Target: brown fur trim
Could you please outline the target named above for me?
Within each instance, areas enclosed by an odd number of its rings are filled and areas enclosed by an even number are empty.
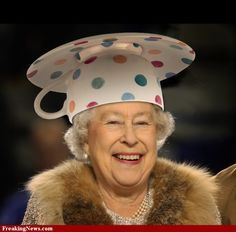
[[[152,186],[154,189],[154,204],[147,219],[147,224],[216,224],[216,219],[217,209],[214,198],[217,190],[217,187],[210,175],[206,170],[183,164],[179,164],[165,159],[158,158],[152,173]],[[112,222],[102,205],[102,201],[100,197],[92,168],[83,164],[76,160],[69,160],[57,167],[36,176],[29,182],[28,189],[38,197],[45,220],[43,224],[112,224]]]

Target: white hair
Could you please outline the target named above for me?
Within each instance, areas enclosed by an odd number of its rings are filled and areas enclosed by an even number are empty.
[[[84,162],[87,162],[87,155],[84,150],[84,144],[86,143],[88,134],[88,124],[93,114],[95,108],[91,109],[89,109],[78,114],[73,118],[73,124],[67,131],[64,136],[65,141],[71,152],[76,158],[77,159]],[[173,117],[171,113],[162,111],[158,106],[154,105],[153,106],[155,114],[155,121],[157,128],[157,149],[159,150],[164,144],[167,138],[171,135],[174,130],[175,126],[175,122]]]

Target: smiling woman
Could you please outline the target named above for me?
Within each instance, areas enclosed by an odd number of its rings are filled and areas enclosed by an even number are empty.
[[[218,189],[216,182],[206,170],[184,164],[180,164],[158,157],[158,151],[174,130],[174,120],[170,112],[164,112],[163,100],[160,81],[174,75],[190,65],[194,58],[194,53],[189,46],[182,42],[166,36],[138,33],[120,33],[90,37],[63,45],[44,55],[32,64],[28,71],[28,79],[43,89],[36,98],[34,106],[37,113],[43,118],[50,119],[68,115],[70,122],[74,125],[65,133],[65,140],[75,158],[67,161],[52,169],[39,174],[30,180],[27,187],[31,195],[25,215],[23,224],[121,224],[125,225],[146,224],[221,224],[221,219],[216,202],[216,196]],[[67,92],[67,97],[61,110],[54,113],[48,113],[41,109],[41,100],[50,91]],[[55,79],[55,73],[61,73]]]

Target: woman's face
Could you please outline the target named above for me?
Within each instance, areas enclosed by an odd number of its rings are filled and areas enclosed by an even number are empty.
[[[84,148],[90,156],[90,157],[97,179],[100,183],[115,187],[126,187],[137,186],[146,183],[155,162],[157,153],[156,142],[156,125],[154,121],[155,114],[152,105],[148,103],[132,102],[128,102],[126,103],[116,103],[97,107],[88,126],[88,141]]]

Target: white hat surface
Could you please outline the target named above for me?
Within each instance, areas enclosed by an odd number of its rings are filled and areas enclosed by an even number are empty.
[[[35,99],[34,107],[38,115],[47,119],[52,119],[67,115],[71,123],[75,115],[89,108],[105,104],[128,101],[137,101],[153,103],[164,109],[163,97],[160,82],[175,75],[190,65],[195,58],[195,54],[191,47],[181,41],[165,36],[156,34],[140,33],[114,33],[88,37],[67,43],[52,50],[37,59],[29,68],[27,72],[27,76],[30,81],[37,86],[42,88],[42,90]],[[46,94],[51,91],[66,93],[67,97],[61,110],[53,113],[46,112],[41,109],[41,101]]]

